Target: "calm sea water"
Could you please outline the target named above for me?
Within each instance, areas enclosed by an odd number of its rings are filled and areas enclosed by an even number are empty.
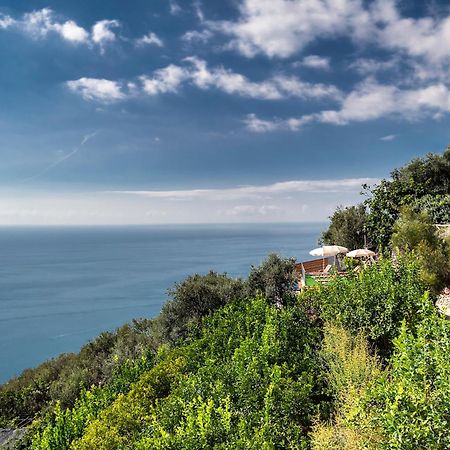
[[[62,352],[76,351],[89,340],[105,330],[112,330],[133,318],[156,316],[167,298],[165,290],[192,273],[207,273],[210,269],[236,276],[247,276],[251,264],[259,264],[270,251],[302,259],[308,257],[308,251],[315,246],[323,224],[259,225],[109,227],[47,228],[0,228],[0,383],[5,381],[25,368],[34,366]]]

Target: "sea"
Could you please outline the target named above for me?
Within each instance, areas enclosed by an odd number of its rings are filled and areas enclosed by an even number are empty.
[[[252,265],[258,265],[271,252],[301,260],[310,258],[307,253],[316,246],[319,235],[327,225],[323,223],[297,224],[167,225],[163,226],[31,227],[0,227],[0,383],[63,352],[76,352],[83,345],[103,331],[113,330],[134,318],[151,318],[158,314],[162,306],[167,300],[167,289],[191,274],[204,274],[211,270],[226,273],[234,277],[246,277]]]

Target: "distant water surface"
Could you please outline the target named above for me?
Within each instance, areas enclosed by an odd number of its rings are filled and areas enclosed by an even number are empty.
[[[176,282],[193,273],[206,273],[210,270],[227,273],[232,276],[247,276],[251,264],[257,265],[271,252],[303,259],[308,257],[308,251],[315,246],[323,224],[268,224],[248,225],[236,225],[101,227],[72,227],[0,228],[0,384],[25,368],[34,366],[63,352],[77,351],[86,342],[105,330],[112,330],[133,318],[156,316],[166,299],[166,290]]]

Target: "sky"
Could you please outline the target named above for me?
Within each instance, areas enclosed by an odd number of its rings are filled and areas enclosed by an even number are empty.
[[[0,225],[127,224],[262,222],[301,222],[325,220],[337,206],[361,202],[361,184],[372,185],[414,157],[445,150],[449,142],[450,84],[450,6],[447,1],[341,0],[76,0],[58,1],[0,0]]]

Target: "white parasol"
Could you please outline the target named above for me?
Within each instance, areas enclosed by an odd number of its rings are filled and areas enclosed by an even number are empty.
[[[353,257],[351,258],[360,257],[372,257],[376,255],[376,253],[370,250],[366,249],[357,249],[346,253],[347,258],[348,257]]]
[[[315,249],[309,252],[311,256],[317,256],[325,258],[326,257],[335,256],[341,253],[347,253],[348,249],[344,247],[336,245],[331,245],[327,246],[323,246]]]

